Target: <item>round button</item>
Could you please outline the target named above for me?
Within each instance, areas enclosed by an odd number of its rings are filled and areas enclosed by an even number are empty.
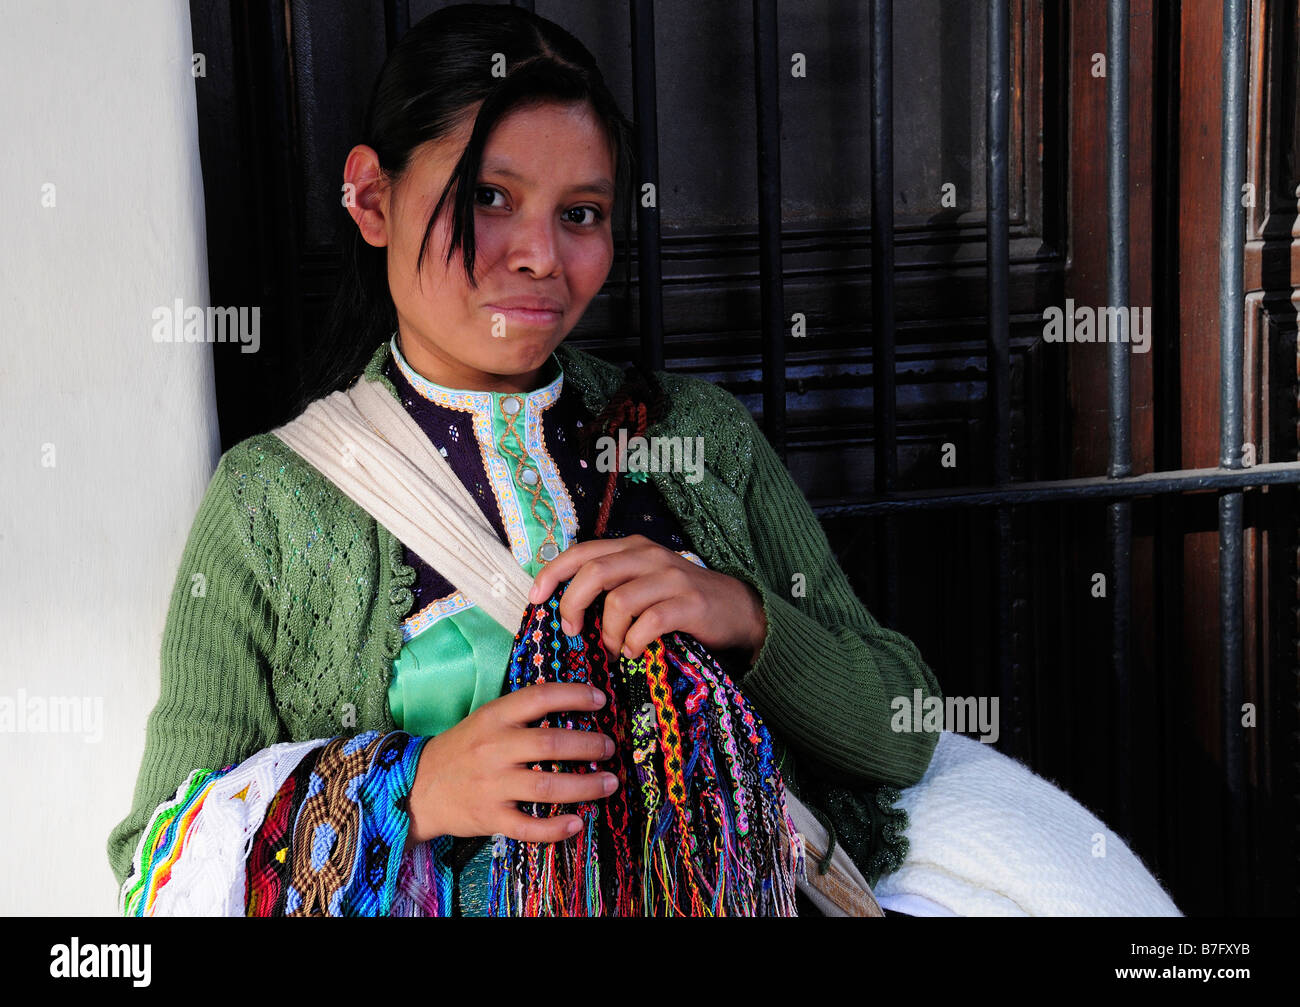
[[[520,408],[520,404],[518,399],[513,397],[509,397],[502,400],[501,407],[503,412],[508,416],[512,416],[518,413]]]
[[[525,468],[522,472],[520,478],[521,482],[530,486],[535,484],[538,480],[538,474],[534,469]]]
[[[547,542],[541,548],[540,555],[543,560],[548,562],[554,559],[559,553],[558,547],[555,543]]]

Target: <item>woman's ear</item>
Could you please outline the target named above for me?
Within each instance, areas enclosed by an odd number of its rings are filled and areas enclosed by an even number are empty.
[[[364,145],[356,145],[350,152],[345,163],[343,194],[343,203],[356,223],[364,240],[373,247],[385,247],[389,242],[388,228],[390,190],[374,149]]]

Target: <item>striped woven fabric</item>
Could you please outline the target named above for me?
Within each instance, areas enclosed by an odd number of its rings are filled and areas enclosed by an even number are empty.
[[[170,800],[159,806],[143,836],[118,899],[122,915],[387,915],[395,899],[409,821],[405,805],[425,739],[399,731],[383,735],[372,731],[354,736],[278,745],[259,751],[245,761],[215,770],[195,769]]]
[[[187,835],[207,795],[216,781],[236,767],[232,764],[218,770],[196,769],[177,790],[174,797],[160,805],[141,837],[127,876],[119,893],[118,913],[127,916],[152,915],[155,901],[161,888],[170,880],[172,871],[184,848]]]

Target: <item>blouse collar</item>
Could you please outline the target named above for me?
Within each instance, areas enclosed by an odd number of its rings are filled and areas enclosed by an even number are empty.
[[[425,399],[450,408],[497,415],[503,399],[522,399],[530,411],[548,407],[559,399],[563,386],[564,372],[557,355],[553,352],[542,369],[543,376],[550,376],[545,384],[529,392],[499,392],[453,389],[429,380],[414,370],[401,354],[395,332],[390,341],[390,348],[395,364],[416,392]]]

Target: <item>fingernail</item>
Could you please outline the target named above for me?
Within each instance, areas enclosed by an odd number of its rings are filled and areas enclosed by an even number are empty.
[[[622,656],[627,659],[632,659],[634,655],[633,654],[629,647],[625,645],[622,650]]]
[[[561,622],[562,629],[566,635],[571,636],[576,635],[576,628],[567,620],[562,619]]]
[[[604,692],[594,687],[591,689],[593,700],[598,706],[603,706],[606,698]]]
[[[606,773],[603,783],[603,790],[606,795],[611,794],[617,786],[617,777]]]
[[[604,745],[604,757],[609,758],[614,754],[615,746],[614,741],[610,738],[606,737]]]
[[[570,821],[567,828],[567,832],[571,835],[576,834],[582,827],[582,821],[575,819]]]

